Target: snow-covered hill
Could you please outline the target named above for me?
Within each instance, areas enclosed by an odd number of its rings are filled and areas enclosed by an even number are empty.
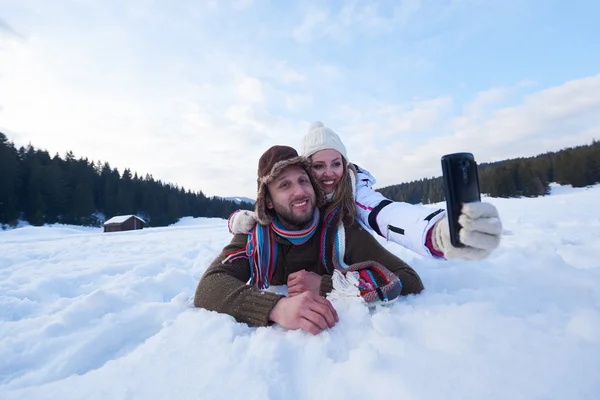
[[[499,207],[505,229],[502,245],[487,261],[474,262],[426,260],[390,243],[385,246],[409,262],[421,274],[427,291],[371,313],[359,304],[336,303],[341,323],[317,337],[273,327],[255,329],[235,322],[231,317],[193,308],[190,301],[201,274],[230,238],[225,219],[184,219],[172,227],[106,234],[97,229],[70,227],[24,227],[0,233],[0,399],[6,399],[404,399],[599,399],[600,391],[600,186],[587,189],[554,188],[551,196],[533,199],[486,199]]]
[[[238,204],[244,202],[252,204],[256,203],[255,202],[255,200],[247,197],[237,196],[233,197],[225,197],[222,199],[227,200],[228,200],[236,202]]]

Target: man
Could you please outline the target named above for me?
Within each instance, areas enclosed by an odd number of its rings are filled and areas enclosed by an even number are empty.
[[[358,270],[368,263],[377,271],[380,266],[385,266],[399,282],[397,291],[402,295],[415,294],[423,291],[423,285],[417,273],[400,259],[386,250],[367,232],[356,223],[341,230],[344,237],[339,237],[339,231],[334,212],[323,216],[319,207],[324,206],[324,196],[311,174],[307,158],[300,157],[293,148],[286,146],[273,146],[260,157],[258,168],[258,187],[255,211],[259,223],[249,235],[237,234],[209,267],[198,284],[194,302],[195,306],[231,315],[238,321],[260,326],[276,323],[287,329],[300,329],[315,334],[335,325],[338,320],[337,313],[325,296],[333,290],[332,273],[341,266]],[[288,284],[289,297],[263,290],[270,285]],[[377,294],[383,298],[385,294],[373,278],[370,282],[377,290]],[[368,270],[366,275],[373,276]]]

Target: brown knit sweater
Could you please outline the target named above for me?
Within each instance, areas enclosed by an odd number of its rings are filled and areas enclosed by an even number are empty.
[[[247,235],[235,235],[232,240],[211,264],[198,284],[194,302],[195,306],[231,315],[238,321],[258,326],[270,325],[269,313],[283,296],[268,291],[264,291],[247,284],[250,278],[249,259],[243,258],[222,264],[224,255],[245,247],[247,242]],[[344,261],[349,265],[364,261],[377,261],[398,276],[402,283],[402,295],[417,294],[423,290],[423,284],[417,273],[403,261],[382,247],[372,235],[361,227],[357,222],[346,228],[346,249]],[[279,243],[278,258],[270,285],[287,285],[287,279],[290,274],[304,269],[322,275],[321,293],[323,297],[332,290],[331,272],[327,272],[323,264],[319,259],[321,228],[305,243],[296,247],[285,239],[275,235],[275,240]]]

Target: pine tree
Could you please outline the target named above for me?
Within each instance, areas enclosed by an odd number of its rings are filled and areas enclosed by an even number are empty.
[[[32,191],[32,196],[33,202],[32,200],[30,212],[27,219],[30,224],[36,226],[40,226],[44,225],[45,221],[45,205],[44,201],[43,196],[39,191]]]
[[[17,203],[17,187],[19,176],[19,163],[16,149],[14,147],[13,143],[9,142],[6,136],[0,132],[0,225],[8,224],[15,226],[18,218]]]
[[[70,204],[67,203],[67,198],[65,184],[60,164],[61,160],[54,157],[48,165],[42,167],[41,173],[42,177],[41,191],[43,195],[46,208],[46,223],[53,223],[58,222],[75,223],[66,218],[69,214],[69,208]]]
[[[97,225],[98,221],[94,215],[95,211],[94,199],[92,191],[86,183],[81,183],[77,185],[74,196],[73,207],[73,215],[76,222],[75,223],[83,225]]]

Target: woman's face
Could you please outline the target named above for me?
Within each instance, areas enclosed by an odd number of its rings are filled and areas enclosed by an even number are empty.
[[[331,149],[326,149],[316,153],[311,156],[311,168],[317,180],[326,194],[330,194],[334,192],[343,175],[343,157],[338,151]]]

